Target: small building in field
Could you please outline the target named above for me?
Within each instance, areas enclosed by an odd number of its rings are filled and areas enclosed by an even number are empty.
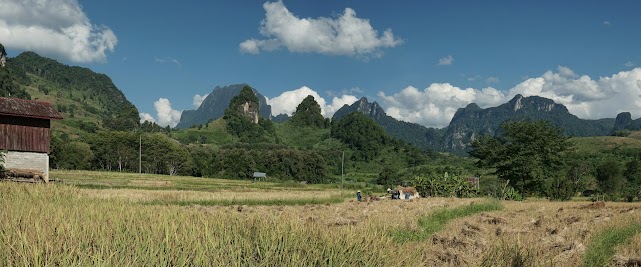
[[[0,97],[0,150],[5,151],[4,160],[4,166],[9,176],[38,179],[48,182],[49,178],[50,129],[52,119],[62,119],[62,116],[54,109],[52,105],[46,102]]]

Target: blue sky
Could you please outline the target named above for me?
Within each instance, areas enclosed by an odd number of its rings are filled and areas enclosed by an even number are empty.
[[[327,117],[338,108],[363,96],[379,102],[389,114],[399,119],[436,127],[446,126],[457,108],[476,101],[483,107],[498,105],[517,94],[545,96],[567,105],[571,112],[582,118],[614,117],[618,112],[629,111],[639,118],[641,106],[641,36],[640,1],[439,1],[373,1],[369,0],[289,1],[95,1],[49,0],[39,6],[29,1],[0,0],[0,40],[8,49],[10,57],[28,49],[68,64],[84,66],[108,75],[145,117],[161,124],[175,125],[182,110],[194,108],[194,96],[210,93],[214,87],[247,82],[270,99],[275,111],[289,113],[309,93],[319,98]],[[88,31],[87,35],[70,33],[69,29]]]

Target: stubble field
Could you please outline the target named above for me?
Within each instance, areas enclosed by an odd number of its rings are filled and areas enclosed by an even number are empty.
[[[641,257],[641,203],[550,202],[545,200],[518,202],[498,202],[486,199],[426,198],[408,201],[386,199],[357,203],[352,197],[352,192],[340,190],[332,186],[320,186],[285,183],[271,183],[96,172],[53,172],[52,177],[60,182],[47,184],[0,183],[0,266],[9,266],[253,266],[599,266],[610,265],[633,266]]]

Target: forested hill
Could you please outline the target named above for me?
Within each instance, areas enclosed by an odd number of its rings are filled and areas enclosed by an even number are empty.
[[[205,98],[200,106],[195,110],[187,110],[183,111],[180,121],[175,128],[181,129],[188,128],[197,125],[202,125],[219,118],[223,117],[225,111],[233,97],[237,96],[247,84],[236,84],[223,87],[218,86]],[[268,119],[271,119],[271,107],[266,102],[266,98],[257,91],[252,88],[253,92],[258,98],[260,107],[259,112],[261,117]]]
[[[332,120],[337,121],[345,117],[353,112],[358,112],[363,113],[382,126],[385,131],[390,135],[400,140],[402,140],[419,148],[430,148],[439,150],[437,144],[431,144],[432,140],[425,137],[433,132],[437,132],[440,136],[440,129],[427,128],[419,124],[400,121],[388,116],[380,105],[376,102],[371,103],[364,97],[358,101],[351,105],[345,105],[341,108],[333,115]]]
[[[546,120],[564,129],[566,135],[573,136],[602,136],[611,134],[615,130],[615,119],[585,120],[570,114],[566,107],[556,103],[552,100],[536,96],[525,97],[518,95],[507,103],[494,107],[483,109],[473,103],[457,111],[448,126],[441,129],[429,128],[416,124],[399,121],[385,114],[384,110],[375,102],[370,104],[365,97],[350,106],[346,105],[335,113],[334,119],[338,120],[350,113],[356,111],[366,115],[378,123],[392,136],[421,148],[427,148],[435,150],[464,154],[472,140],[485,134],[494,135],[504,121],[529,119],[534,120]],[[633,120],[623,113],[618,120],[618,127],[622,129],[636,130],[641,124],[641,120]]]
[[[113,83],[107,75],[96,73],[89,69],[76,66],[68,66],[51,59],[40,56],[33,52],[24,52],[16,57],[8,59],[6,71],[14,82],[12,89],[21,95],[12,94],[11,97],[17,97],[43,100],[52,103],[64,116],[66,125],[84,128],[90,131],[100,127],[121,130],[129,130],[137,128],[139,124],[138,110]]]

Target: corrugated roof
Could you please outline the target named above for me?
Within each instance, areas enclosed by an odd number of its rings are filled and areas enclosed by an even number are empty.
[[[26,117],[46,119],[63,119],[60,113],[57,112],[50,103],[40,101],[17,99],[19,98],[6,98],[0,97],[0,115],[5,115],[22,117]]]

